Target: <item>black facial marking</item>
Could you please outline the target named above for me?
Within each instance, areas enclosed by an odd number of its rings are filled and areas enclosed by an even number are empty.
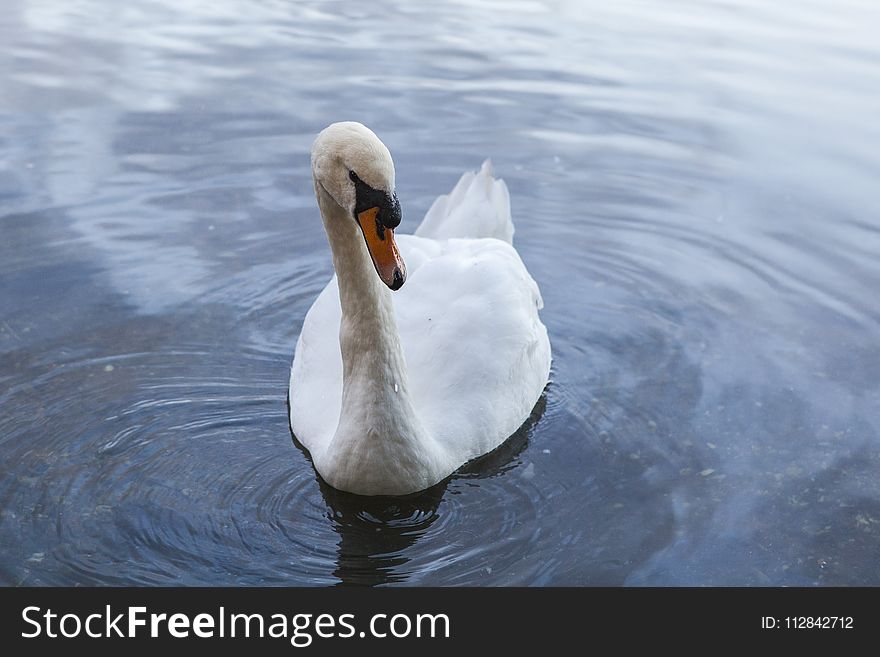
[[[361,180],[354,171],[349,171],[349,176],[355,185],[356,195],[356,202],[354,211],[355,217],[362,212],[371,208],[378,207],[377,224],[389,229],[395,229],[401,222],[401,210],[399,201],[395,193],[389,194],[384,191],[375,189]],[[380,239],[384,239],[384,230],[379,233]]]

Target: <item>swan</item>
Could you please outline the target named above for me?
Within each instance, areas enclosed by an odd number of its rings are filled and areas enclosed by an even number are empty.
[[[548,381],[551,357],[549,338],[537,312],[543,305],[538,287],[510,242],[514,233],[506,184],[493,178],[488,159],[478,173],[465,173],[450,194],[437,198],[413,236],[396,234],[402,215],[395,189],[395,170],[389,150],[371,130],[356,121],[328,125],[316,138],[310,153],[314,188],[336,273],[307,312],[295,349],[289,385],[289,416],[292,433],[309,452],[316,471],[334,488],[361,495],[404,495],[424,490],[445,479],[463,464],[492,450],[513,434],[529,417]]]

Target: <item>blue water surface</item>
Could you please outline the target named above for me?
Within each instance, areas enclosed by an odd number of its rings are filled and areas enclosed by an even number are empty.
[[[754,585],[880,585],[880,6],[871,0],[730,1],[466,0],[451,3],[200,0],[4,0],[0,21],[0,582],[9,585],[111,584]],[[333,272],[313,195],[308,153],[313,136],[332,120],[360,120],[377,131],[394,155],[406,233],[414,229],[434,198],[488,156],[510,188],[518,249],[542,291],[554,355],[552,381],[531,422],[500,450],[423,495],[402,499],[365,499],[339,493],[321,483],[289,431],[285,401],[290,360],[305,312]]]

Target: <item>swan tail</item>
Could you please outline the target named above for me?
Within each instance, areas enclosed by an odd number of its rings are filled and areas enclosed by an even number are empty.
[[[491,160],[486,159],[478,172],[465,172],[451,192],[436,199],[415,232],[417,236],[436,239],[493,237],[511,244],[514,232],[510,209],[509,193],[505,181],[493,177]]]

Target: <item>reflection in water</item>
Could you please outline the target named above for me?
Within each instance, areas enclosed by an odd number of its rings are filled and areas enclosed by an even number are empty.
[[[659,11],[638,0],[431,4],[378,0],[368,3],[145,0],[121,13],[109,0],[53,3],[7,0],[0,16],[0,378],[0,582],[5,584],[510,585],[791,585],[880,584],[880,312],[878,102],[877,2],[863,0],[781,2],[668,2]],[[308,151],[314,135],[331,120],[358,119],[376,130],[394,154],[404,231],[412,229],[437,195],[489,156],[510,188],[518,251],[541,288],[555,361],[540,420],[488,458],[467,466],[426,495],[404,500],[364,500],[337,493],[320,483],[305,453],[291,445],[284,402],[294,345],[305,313],[333,272],[311,182]]]
[[[408,561],[407,551],[438,518],[438,508],[447,486],[446,481],[437,484],[427,491],[402,498],[378,497],[374,498],[358,496],[335,490],[322,481],[321,490],[329,507],[335,531],[339,534],[338,564],[334,574],[342,584],[359,585],[375,585],[404,582],[408,579],[405,567]]]
[[[402,497],[372,496],[360,496],[337,490],[316,475],[323,496],[329,508],[329,517],[340,538],[338,549],[338,565],[334,573],[343,585],[376,585],[405,582],[409,579],[407,550],[424,535],[441,514],[450,510],[438,511],[449,482],[449,478],[422,492]],[[458,471],[456,477],[476,480],[498,475],[513,467],[515,460],[527,446],[529,434],[546,410],[546,392],[539,400],[530,417],[512,437],[490,453],[472,461]],[[307,453],[294,436],[295,445]]]

